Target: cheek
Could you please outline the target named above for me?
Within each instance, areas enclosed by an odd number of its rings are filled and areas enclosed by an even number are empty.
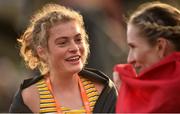
[[[85,55],[86,51],[85,44],[81,44],[80,46],[79,44],[79,49],[81,54],[84,55]]]
[[[133,54],[136,59],[141,59],[145,52],[142,50],[137,48],[132,51],[132,56]]]
[[[86,45],[81,45],[79,48],[82,58],[83,63],[85,63],[85,62],[87,58],[87,52],[88,54],[87,50],[88,51],[85,46]]]
[[[150,54],[149,55],[149,61],[152,63],[150,64],[158,63],[156,62],[160,61],[160,59],[157,53],[153,52]]]
[[[149,58],[149,54],[148,50],[140,49],[138,49],[134,51],[134,56],[136,60],[140,62],[144,62],[146,61],[148,60],[145,60]]]
[[[66,49],[59,49],[61,48],[57,49],[59,48],[53,48],[55,49],[49,51],[52,51],[48,53],[51,54],[49,56],[51,61],[55,63],[58,61],[60,61],[64,59],[66,54]]]
[[[148,52],[144,53],[144,55],[142,55],[142,60],[144,60],[143,63],[148,67],[158,62],[159,60],[159,58],[156,52],[152,50],[149,50],[151,51],[146,51]]]

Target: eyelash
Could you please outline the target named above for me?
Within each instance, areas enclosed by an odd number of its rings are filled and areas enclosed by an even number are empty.
[[[136,48],[134,47],[136,46],[132,45],[127,46],[132,49],[132,48]]]
[[[77,38],[76,37],[75,42],[80,43],[82,42],[82,38]]]
[[[59,42],[56,44],[60,47],[64,47],[67,43],[69,41],[61,41],[63,42]],[[82,38],[77,38],[73,41],[75,41],[75,43],[80,44],[82,43]]]
[[[57,42],[57,45],[61,47],[65,46],[67,42],[67,40],[65,40]]]

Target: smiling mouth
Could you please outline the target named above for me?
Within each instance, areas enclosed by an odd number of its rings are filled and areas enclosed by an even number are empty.
[[[80,60],[80,56],[78,55],[74,56],[72,56],[66,59],[65,60],[69,62],[73,62],[78,61]]]

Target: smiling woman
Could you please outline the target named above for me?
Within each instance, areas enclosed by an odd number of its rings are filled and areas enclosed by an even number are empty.
[[[84,28],[84,24],[82,16],[78,12],[56,4],[48,4],[41,10],[33,16],[30,25],[24,33],[21,38],[17,39],[19,40],[21,49],[20,50],[21,54],[25,61],[28,66],[32,69],[38,68],[41,72],[41,76],[37,76],[33,78],[25,80],[22,84],[20,88],[15,96],[10,108],[10,112],[37,113],[88,113],[102,112],[106,113],[115,111],[115,105],[117,93],[115,88],[112,82],[106,75],[99,71],[94,69],[84,68],[87,58],[89,51],[88,37]]]
[[[127,60],[129,64],[119,64],[114,67],[115,74],[117,82],[117,74],[121,80],[118,99],[117,103],[116,112],[120,113],[125,112],[133,112],[144,113],[161,112],[165,113],[176,112],[180,112],[180,75],[180,40],[180,11],[174,7],[167,4],[162,3],[158,2],[150,2],[142,5],[131,15],[127,25],[127,42],[129,46],[129,52]],[[137,73],[135,69],[138,69],[138,73]],[[116,86],[119,87],[119,85]]]

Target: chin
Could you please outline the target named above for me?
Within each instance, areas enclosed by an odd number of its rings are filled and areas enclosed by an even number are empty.
[[[78,73],[83,69],[83,65],[79,65],[77,66],[69,67],[68,69],[69,71],[74,73]]]

